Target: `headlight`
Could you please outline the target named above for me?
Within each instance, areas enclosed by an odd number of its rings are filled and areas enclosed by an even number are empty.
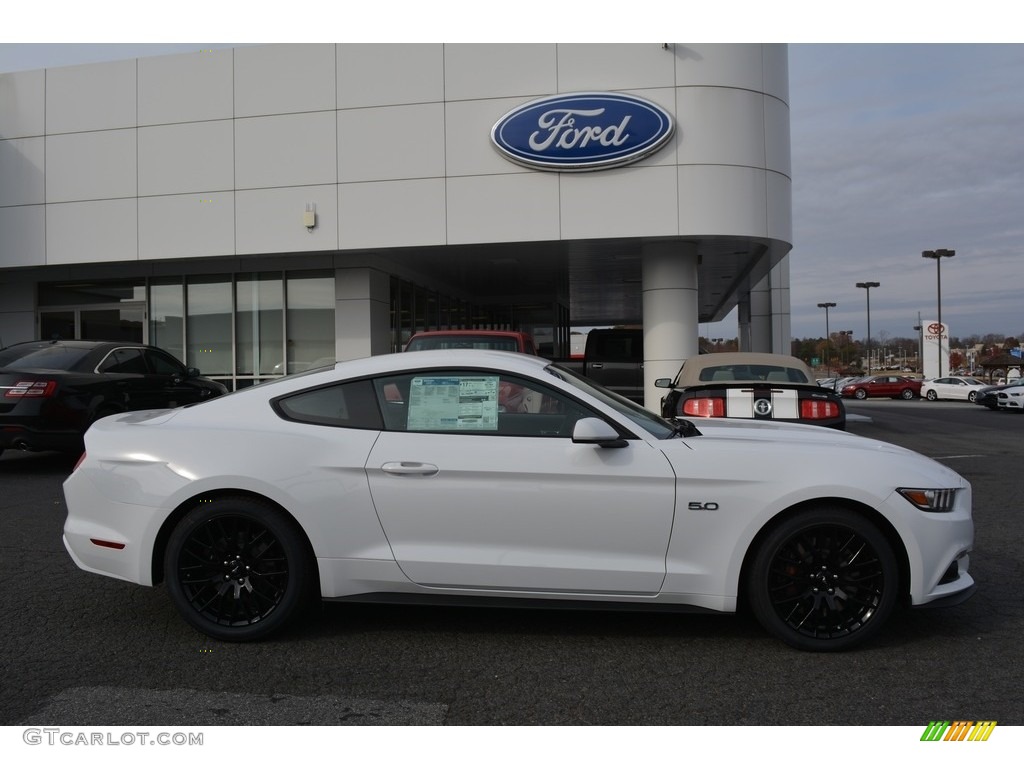
[[[898,493],[919,509],[929,512],[951,512],[955,506],[957,495],[959,489],[929,489],[907,488],[896,488]]]

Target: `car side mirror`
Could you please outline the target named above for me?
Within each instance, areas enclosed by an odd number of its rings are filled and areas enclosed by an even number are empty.
[[[655,387],[660,388],[669,389],[673,388],[673,380],[670,378],[658,378],[655,382]]]
[[[579,444],[593,444],[605,448],[620,448],[628,446],[628,442],[620,436],[616,429],[606,422],[597,418],[589,417],[578,420],[573,428],[572,442]]]
[[[195,367],[188,367],[186,370],[186,378],[196,378],[200,376],[200,370]]]

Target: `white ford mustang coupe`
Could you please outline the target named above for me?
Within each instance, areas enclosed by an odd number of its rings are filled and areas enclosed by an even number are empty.
[[[748,606],[766,630],[799,649],[845,650],[873,637],[896,607],[959,603],[975,590],[968,568],[973,536],[970,484],[942,464],[896,446],[829,429],[773,422],[702,419],[698,426],[666,420],[540,358],[493,351],[443,350],[372,357],[309,371],[183,408],[112,415],[95,423],[85,436],[86,453],[64,485],[69,513],[64,529],[65,547],[81,569],[144,585],[166,582],[171,599],[188,623],[216,639],[258,640],[281,628],[308,599],[479,604],[489,600],[725,612]]]

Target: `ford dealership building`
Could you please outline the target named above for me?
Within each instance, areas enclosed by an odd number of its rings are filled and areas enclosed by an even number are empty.
[[[0,345],[49,337],[135,339],[157,345],[235,388],[320,363],[399,350],[413,331],[440,328],[513,328],[532,332],[549,356],[568,356],[570,327],[643,323],[647,404],[658,403],[653,379],[676,374],[681,360],[697,352],[699,323],[717,321],[737,307],[742,349],[789,353],[788,253],[792,242],[787,49],[781,45],[641,44],[311,44],[252,46],[0,75]]]

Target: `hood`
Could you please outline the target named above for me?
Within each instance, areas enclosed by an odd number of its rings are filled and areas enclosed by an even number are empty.
[[[790,471],[796,466],[803,478],[848,480],[855,475],[862,481],[869,476],[876,480],[888,477],[890,482],[907,483],[916,475],[916,482],[928,482],[940,487],[965,485],[966,481],[950,468],[917,452],[886,442],[828,428],[791,423],[732,419],[701,419],[698,424],[701,436],[681,440],[697,452],[720,456],[719,460],[745,464],[752,474],[770,474]]]

